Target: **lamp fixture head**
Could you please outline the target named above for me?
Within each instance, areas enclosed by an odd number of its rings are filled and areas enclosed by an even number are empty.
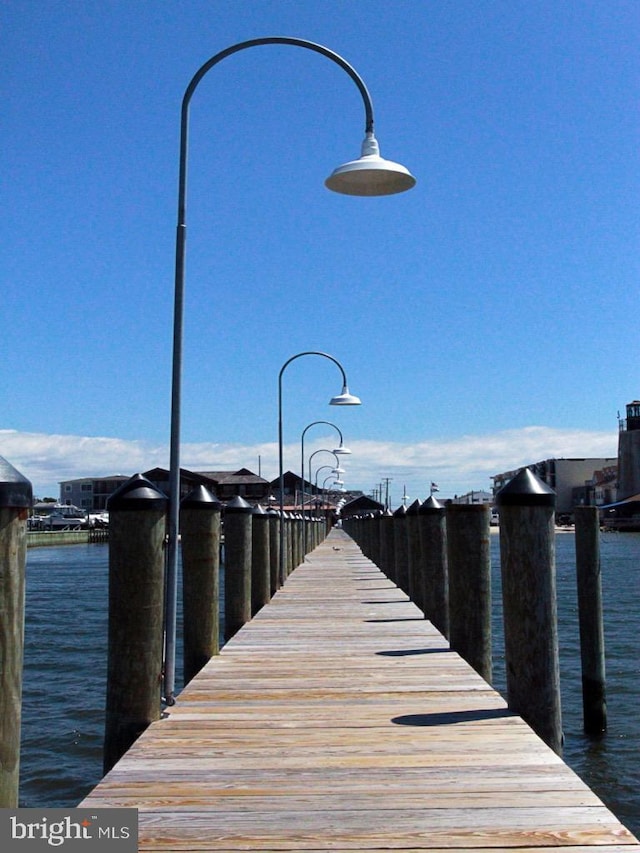
[[[350,449],[341,444],[338,448],[333,449],[333,453],[337,455],[349,455],[353,452]]]
[[[329,402],[330,405],[361,405],[361,401],[360,398],[350,393],[347,385],[344,385],[341,394],[338,395],[331,398]]]
[[[380,157],[378,144],[373,132],[367,132],[362,145],[361,157],[337,167],[325,181],[325,185],[328,189],[343,194],[357,196],[379,196],[395,194],[411,189],[417,181],[405,166]]]

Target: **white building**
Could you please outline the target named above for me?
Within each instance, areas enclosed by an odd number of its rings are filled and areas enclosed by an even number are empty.
[[[617,464],[617,458],[574,458],[546,459],[526,466],[556,492],[556,515],[571,513],[575,505],[586,504],[587,500],[588,483],[593,481],[595,472]],[[516,469],[493,476],[494,485],[493,496],[514,477],[520,469]]]

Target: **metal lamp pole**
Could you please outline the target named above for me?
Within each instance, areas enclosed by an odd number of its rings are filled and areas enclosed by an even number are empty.
[[[359,405],[361,402],[359,398],[349,392],[346,374],[343,367],[337,359],[327,353],[316,351],[305,351],[297,354],[288,359],[281,367],[278,378],[278,440],[279,462],[279,501],[281,522],[280,527],[280,542],[279,567],[280,583],[284,583],[284,526],[283,522],[284,514],[284,474],[283,451],[283,424],[282,401],[282,380],[285,369],[293,361],[303,356],[314,355],[326,358],[333,362],[340,370],[342,377],[342,390],[340,394],[330,399],[329,405]]]
[[[313,422],[305,427],[301,435],[301,486],[302,496],[301,505],[303,520],[303,553],[306,554],[307,539],[305,517],[304,494],[304,441],[306,433],[310,428],[316,425],[322,424],[330,426],[336,430],[340,439],[340,446],[333,450],[334,454],[345,455],[352,453],[349,449],[344,447],[343,435],[340,429],[334,423],[322,420]],[[311,486],[310,478],[309,483]]]
[[[340,56],[322,45],[294,37],[263,37],[238,43],[217,53],[201,66],[188,84],[183,97],[181,111],[177,229],[176,240],[171,412],[169,490],[169,508],[166,579],[164,691],[166,704],[173,704],[175,687],[176,621],[179,528],[181,392],[185,267],[188,125],[190,102],[198,85],[207,72],[224,59],[242,50],[263,45],[290,45],[308,49],[331,59],[349,75],[361,94],[365,111],[365,137],[360,158],[338,167],[324,183],[329,189],[343,194],[365,196],[386,195],[406,191],[415,185],[415,179],[404,166],[381,158],[375,137],[372,101],[364,83],[355,70]]]

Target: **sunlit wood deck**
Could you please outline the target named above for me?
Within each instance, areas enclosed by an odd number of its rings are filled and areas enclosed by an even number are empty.
[[[412,603],[360,551],[344,533],[335,530],[294,572],[267,606],[223,648],[180,695],[168,718],[154,724],[82,803],[82,807],[130,806],[139,808],[140,850],[151,851],[366,851],[553,850],[575,853],[595,848],[603,853],[640,851],[640,844],[571,770],[519,718],[510,714],[503,699],[457,656]]]

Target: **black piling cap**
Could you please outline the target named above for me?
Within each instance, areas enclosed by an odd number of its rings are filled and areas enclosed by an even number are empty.
[[[164,508],[168,501],[168,497],[146,478],[139,473],[134,475],[111,494],[107,501],[107,510],[152,510]]]
[[[501,506],[540,506],[555,507],[556,493],[542,480],[538,477],[528,468],[523,468],[496,494],[496,505]]]
[[[4,458],[0,456],[0,508],[30,508],[33,503],[32,483],[21,474]]]
[[[425,500],[422,504],[420,508],[420,514],[425,514],[442,513],[445,509],[439,501],[431,495],[430,497]]]
[[[262,506],[258,504],[252,510],[253,515],[265,516],[266,518],[267,514],[266,510]]]
[[[234,496],[225,506],[225,513],[250,513],[253,511],[251,505],[240,496]]]
[[[407,515],[413,516],[417,516],[419,512],[420,508],[420,500],[416,499],[407,509]]]
[[[404,504],[402,504],[393,512],[393,516],[396,517],[403,517],[405,516],[407,512],[406,508]]]
[[[207,510],[211,512],[220,511],[222,506],[216,495],[203,485],[199,485],[186,495],[181,504],[181,509],[186,509]]]

